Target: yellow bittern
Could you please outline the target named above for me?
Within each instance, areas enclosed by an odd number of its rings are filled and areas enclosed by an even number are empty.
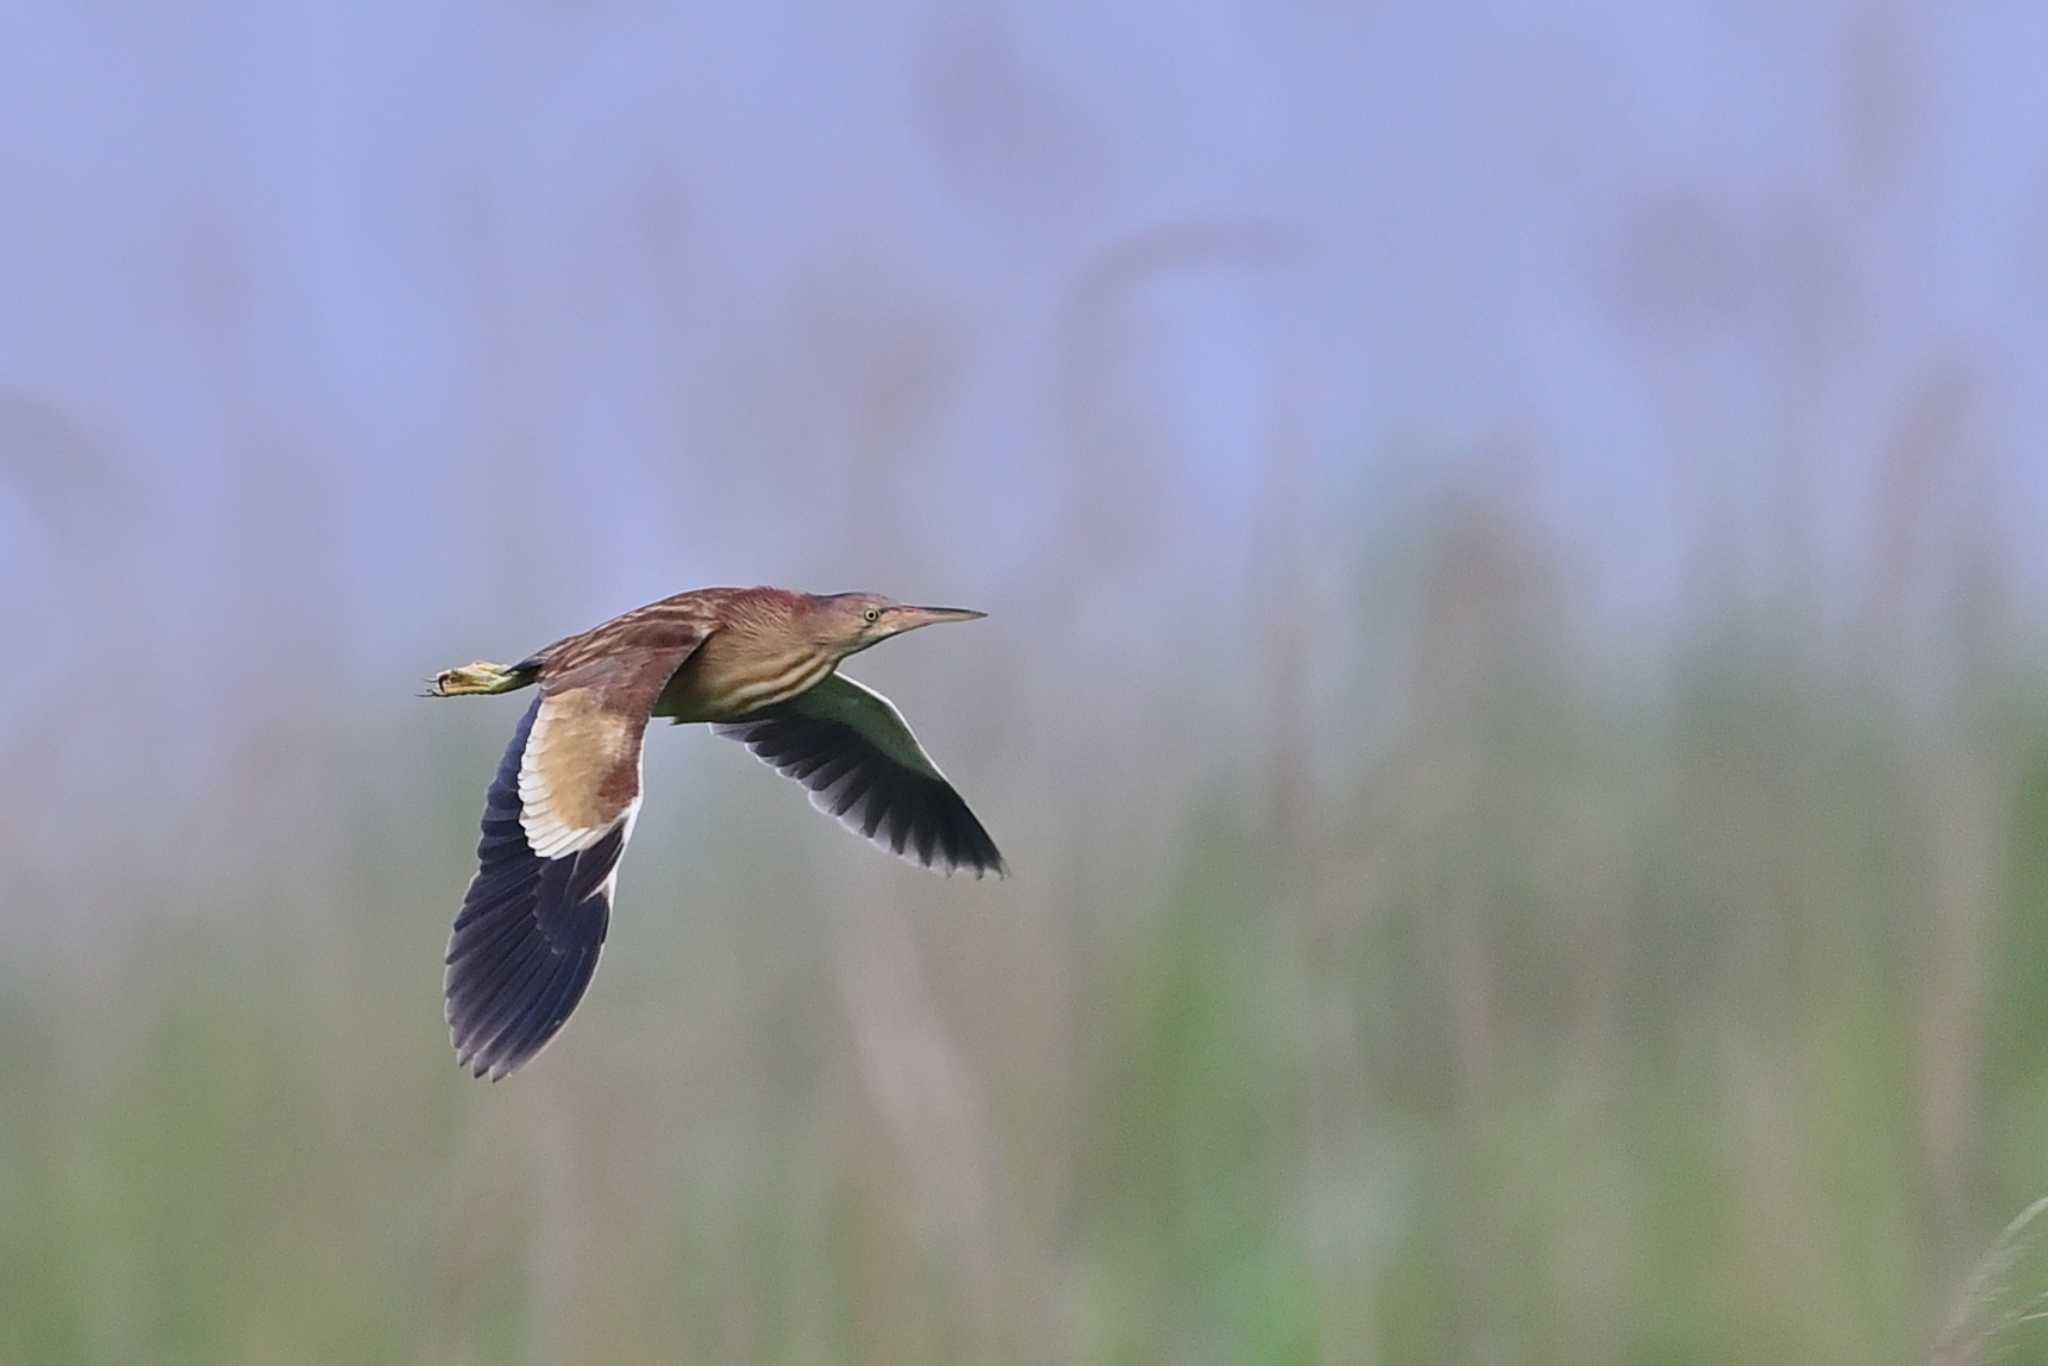
[[[930,869],[1004,875],[1004,863],[992,840],[887,698],[836,672],[841,661],[890,637],[933,623],[979,619],[980,611],[903,605],[869,592],[817,595],[761,587],[700,589],[664,599],[557,642],[510,667],[481,662],[441,672],[427,689],[431,697],[496,694],[538,684],[539,694],[518,726],[486,796],[478,861],[446,952],[446,1015],[459,1063],[496,1081],[528,1062],[550,1042],[584,995],[605,940],[619,863],[641,803],[641,753],[648,721],[703,722],[811,790],[811,802],[876,844]]]

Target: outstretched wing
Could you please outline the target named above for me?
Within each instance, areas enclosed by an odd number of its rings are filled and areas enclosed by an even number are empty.
[[[459,1063],[496,1081],[516,1070],[546,1047],[579,1002],[596,968],[606,934],[618,867],[641,802],[641,752],[649,715],[661,688],[695,648],[696,639],[685,647],[623,652],[543,680],[540,694],[517,728],[487,795],[478,850],[479,865],[454,924],[445,960],[446,1015]]]
[[[915,737],[889,699],[836,672],[793,700],[711,727],[717,734],[743,742],[760,759],[810,788],[812,804],[871,841],[907,859],[949,874],[955,870],[1004,877],[1006,867],[990,836]]]

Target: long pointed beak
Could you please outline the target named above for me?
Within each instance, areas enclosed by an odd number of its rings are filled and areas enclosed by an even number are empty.
[[[890,609],[889,619],[895,626],[895,634],[938,623],[971,621],[985,617],[987,613],[969,609],[921,606],[897,606]]]

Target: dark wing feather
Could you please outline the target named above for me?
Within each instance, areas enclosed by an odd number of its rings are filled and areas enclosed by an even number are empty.
[[[532,850],[520,822],[519,774],[534,721],[546,698],[536,698],[514,735],[487,795],[477,870],[455,922],[446,957],[446,1014],[460,1063],[495,1080],[517,1069],[549,1042],[579,1002],[595,970],[610,920],[610,880],[624,851],[631,815],[623,817],[596,843],[559,858],[542,858]]]
[[[809,788],[813,804],[872,842],[908,860],[949,874],[956,870],[1001,877],[1007,873],[1002,857],[984,827],[923,749],[895,707],[884,696],[836,673],[795,699],[713,727],[714,733],[743,742],[758,758]]]
[[[445,960],[446,1016],[459,1062],[497,1081],[531,1060],[550,1042],[577,1006],[595,972],[608,929],[616,875],[640,802],[640,751],[650,711],[661,688],[690,651],[627,651],[616,659],[581,666],[570,676],[543,678],[542,691],[518,726],[486,796],[477,851],[478,867],[453,926]]]

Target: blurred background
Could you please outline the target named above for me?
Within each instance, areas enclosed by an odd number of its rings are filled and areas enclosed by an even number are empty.
[[[2048,1359],[2048,1266],[2006,1222],[2048,1189],[2048,353],[2048,9],[2025,3],[1165,5],[30,4],[0,13],[0,764],[0,1362],[1842,1363]],[[1008,883],[942,882],[853,841],[735,745],[658,730],[605,968],[542,1061],[496,1088],[457,1072],[441,1022],[440,953],[470,867],[479,804],[520,702],[420,702],[422,677],[477,656],[504,660],[673,590],[754,581],[964,604],[991,619],[865,655],[851,672],[895,696],[1009,854]]]

